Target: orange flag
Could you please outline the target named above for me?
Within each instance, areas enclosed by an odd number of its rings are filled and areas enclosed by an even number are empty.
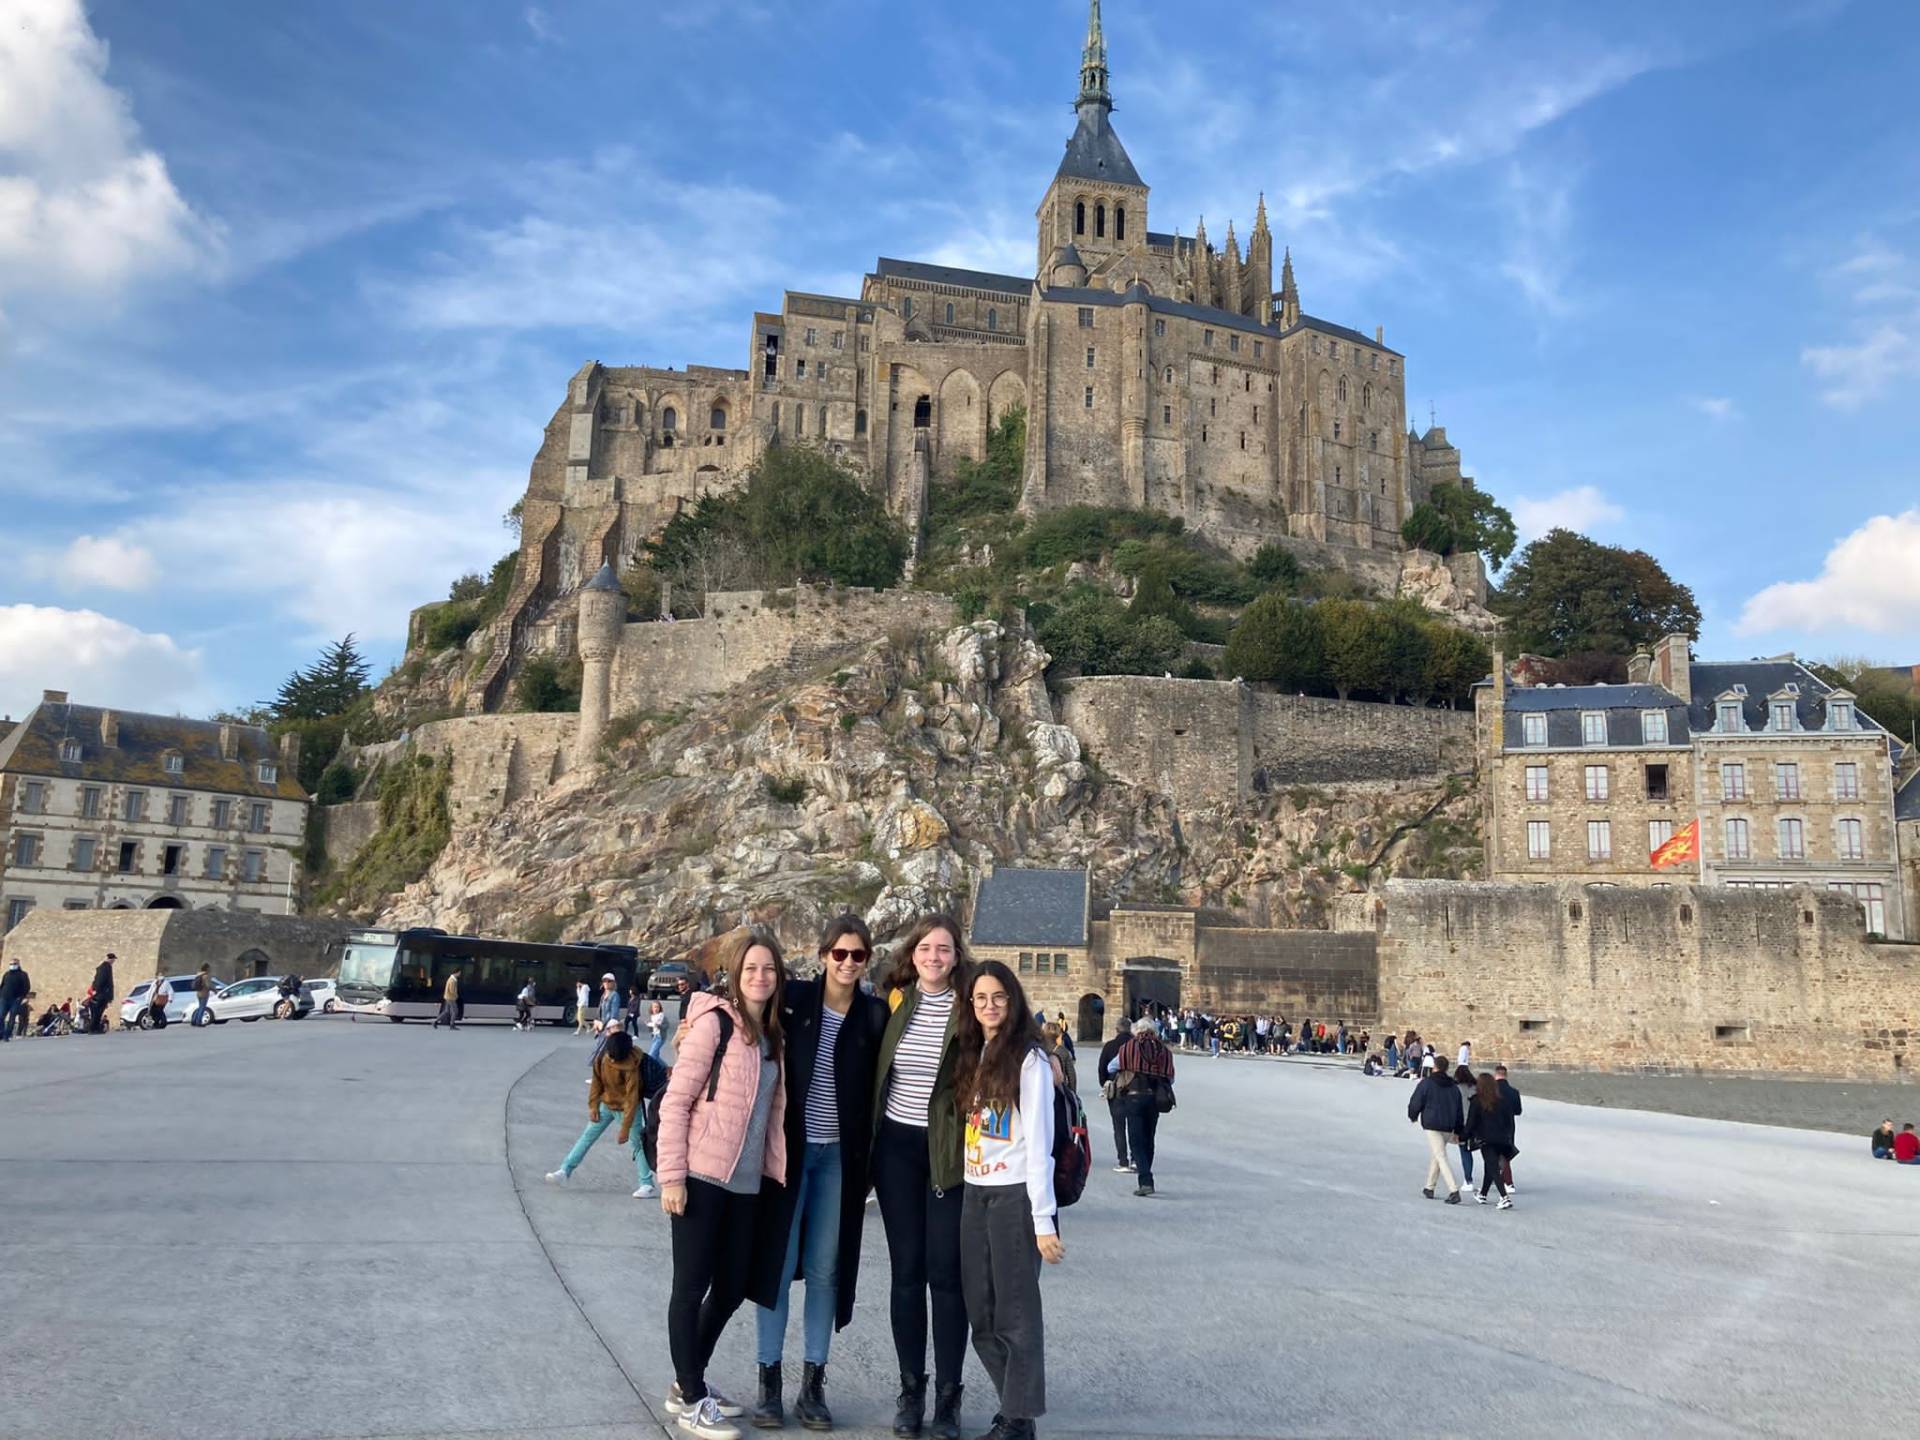
[[[1678,831],[1651,853],[1651,866],[1657,870],[1698,860],[1699,852],[1699,823],[1697,819]]]

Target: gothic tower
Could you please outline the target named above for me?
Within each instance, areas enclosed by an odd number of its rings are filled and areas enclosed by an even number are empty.
[[[1090,0],[1089,24],[1080,67],[1080,89],[1075,105],[1077,124],[1057,173],[1037,211],[1037,274],[1047,274],[1049,260],[1060,247],[1072,246],[1094,272],[1111,256],[1144,248],[1147,229],[1149,188],[1140,177],[1110,121],[1113,106],[1099,0]]]

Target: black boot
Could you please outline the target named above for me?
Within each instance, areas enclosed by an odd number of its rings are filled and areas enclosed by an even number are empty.
[[[901,1440],[915,1440],[922,1435],[927,1385],[927,1375],[912,1375],[903,1372],[892,1433]]]
[[[935,1411],[930,1432],[932,1440],[960,1440],[960,1412],[963,1386],[956,1384],[941,1384],[936,1387]]]
[[[782,1365],[776,1364],[759,1366],[759,1398],[749,1417],[753,1427],[764,1429],[783,1429],[785,1424],[782,1394],[783,1387]]]
[[[977,1440],[1036,1440],[1037,1433],[1033,1419],[1009,1419],[996,1414],[991,1430],[980,1436]]]
[[[823,1391],[825,1366],[804,1361],[802,1382],[795,1404],[795,1416],[807,1430],[828,1431],[833,1428],[833,1419],[824,1399]]]

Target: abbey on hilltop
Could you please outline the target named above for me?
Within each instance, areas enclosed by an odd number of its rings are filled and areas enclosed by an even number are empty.
[[[746,369],[583,366],[548,426],[525,493],[520,571],[482,703],[490,703],[512,661],[510,632],[583,583],[605,560],[621,567],[679,510],[707,491],[736,485],[770,443],[819,445],[869,476],[917,538],[929,491],[961,457],[982,458],[990,427],[1016,405],[1028,411],[1022,506],[1031,511],[1077,504],[1155,508],[1241,555],[1274,538],[1323,543],[1339,552],[1398,552],[1402,521],[1437,481],[1462,482],[1459,453],[1437,427],[1420,436],[1407,423],[1404,356],[1383,339],[1305,313],[1290,256],[1283,250],[1275,289],[1275,244],[1262,198],[1243,248],[1231,221],[1218,248],[1201,221],[1190,236],[1152,229],[1151,192],[1116,133],[1100,4],[1092,0],[1071,138],[1037,209],[1034,275],[997,274],[881,257],[854,298],[786,291],[780,311],[754,314]]]

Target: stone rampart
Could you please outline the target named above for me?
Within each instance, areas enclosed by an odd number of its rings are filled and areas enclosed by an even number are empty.
[[[707,614],[703,619],[626,624],[612,672],[612,713],[667,709],[729,690],[751,679],[772,675],[799,679],[837,655],[849,653],[898,627],[944,631],[958,622],[950,598],[920,591],[801,586],[789,590],[713,593],[708,596]]]
[[[1163,790],[1184,808],[1228,801],[1287,786],[1427,778],[1471,767],[1472,715],[1468,712],[1274,694],[1233,682],[1112,676],[1080,678],[1067,684],[1061,717],[1106,773],[1128,783]]]
[[[414,753],[451,756],[449,808],[456,825],[476,824],[503,810],[507,805],[545,790],[567,771],[571,744],[578,727],[577,713],[481,713],[428,722],[412,728],[403,739],[342,749],[342,757],[367,776],[355,805],[328,807],[322,812],[329,860],[335,867],[346,864],[377,828],[377,769]],[[371,823],[364,818],[367,808],[375,810]]]
[[[1307,930],[1234,929],[1202,926],[1198,931],[1197,955],[1193,973],[1194,1003],[1224,1013],[1283,1015],[1297,1024],[1303,1018],[1370,1025],[1380,1013],[1375,935]]]
[[[1389,883],[1380,950],[1380,1015],[1396,1031],[1411,1026],[1446,1051],[1471,1038],[1477,1056],[1526,1066],[1677,1071],[1778,1072],[1897,1079],[1912,1075],[1914,1041],[1920,1038],[1920,946],[1866,941],[1859,906],[1850,898],[1815,890],[1763,891],[1677,885],[1668,889],[1395,881]]]

